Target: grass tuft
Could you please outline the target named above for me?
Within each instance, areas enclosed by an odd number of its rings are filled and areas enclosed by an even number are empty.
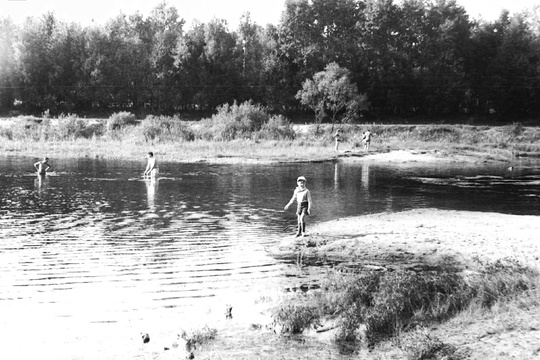
[[[280,306],[273,320],[282,325],[283,329],[298,332],[308,328],[314,319],[322,319],[330,316],[338,318],[338,329],[335,340],[352,342],[363,341],[368,345],[372,345],[421,326],[443,322],[472,307],[489,310],[497,304],[529,294],[539,292],[539,272],[509,257],[492,262],[478,262],[480,270],[466,277],[454,270],[436,272],[432,271],[420,272],[401,270],[383,272],[371,271],[354,274],[331,273],[327,278],[322,291],[306,294],[301,306],[293,303],[289,300]],[[448,347],[434,340],[430,343],[427,338],[420,342],[426,350],[418,349],[418,354]],[[531,306],[532,302],[528,301],[526,306]],[[412,357],[419,359],[428,357]]]

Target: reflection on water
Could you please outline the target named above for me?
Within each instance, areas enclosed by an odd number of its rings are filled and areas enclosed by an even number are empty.
[[[35,188],[39,194],[46,191],[48,186],[49,180],[48,176],[39,174],[37,174],[34,183]]]
[[[348,164],[337,163],[264,166],[215,166],[200,164],[162,164],[159,179],[140,179],[141,163],[81,159],[74,161],[55,160],[56,176],[39,177],[26,171],[26,158],[8,158],[0,166],[0,183],[3,193],[0,199],[0,336],[7,344],[0,349],[0,358],[35,359],[122,359],[141,358],[139,332],[150,332],[155,339],[165,338],[183,329],[210,322],[231,337],[245,332],[245,323],[252,322],[254,299],[313,282],[322,269],[281,262],[268,255],[265,248],[276,244],[293,230],[296,219],[293,211],[282,211],[299,174],[306,175],[315,206],[308,221],[312,223],[345,216],[422,207],[538,214],[540,169],[531,167],[516,168],[512,173],[496,168],[433,168],[387,167],[368,163]],[[225,303],[233,305],[234,322],[222,324]],[[329,358],[328,347],[316,345],[313,357]]]
[[[150,177],[150,178],[145,179],[146,188],[147,190],[148,208],[151,210],[155,210],[155,198],[157,191],[159,183],[159,178],[154,177]]]
[[[369,171],[370,163],[368,162],[366,162],[362,164],[361,176],[363,189],[366,193],[368,196],[369,194]]]

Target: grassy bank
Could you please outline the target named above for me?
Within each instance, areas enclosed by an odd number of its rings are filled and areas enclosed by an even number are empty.
[[[312,328],[330,328],[334,330],[334,339],[353,352],[362,347],[370,349],[373,359],[379,353],[387,353],[393,348],[410,359],[464,359],[469,357],[466,351],[438,337],[434,329],[461,324],[462,329],[475,322],[481,323],[488,319],[494,320],[504,314],[518,318],[527,318],[519,315],[525,309],[535,312],[540,302],[540,278],[538,270],[524,265],[509,257],[492,262],[479,263],[476,269],[465,276],[449,266],[445,272],[418,272],[403,270],[389,272],[373,271],[341,273],[330,272],[319,290],[306,293],[297,293],[286,299],[274,309],[274,319],[282,333],[301,333]],[[510,324],[499,321],[499,331],[504,332]]]
[[[138,121],[133,114],[117,113],[106,119],[85,119],[72,115],[53,118],[18,117],[0,120],[0,148],[4,154],[31,156],[112,158],[129,160],[140,159],[149,151],[156,153],[162,161],[181,162],[194,162],[204,160],[214,162],[241,162],[320,161],[336,158],[333,146],[335,126],[324,124],[318,129],[315,125],[293,125],[285,117],[269,115],[262,107],[249,103],[220,107],[217,114],[197,122],[185,121],[178,117],[150,117]],[[540,128],[526,127],[519,123],[503,126],[445,125],[388,125],[372,123],[342,125],[341,153],[363,155],[362,144],[362,133],[369,128],[374,135],[371,152],[377,153],[398,150],[436,151],[440,154],[450,156],[456,154],[473,155],[481,158],[506,160],[516,157],[537,157],[540,153]]]

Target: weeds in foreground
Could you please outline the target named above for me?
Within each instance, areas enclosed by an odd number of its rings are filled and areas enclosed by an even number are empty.
[[[338,316],[338,331],[335,340],[344,341],[354,341],[363,340],[369,345],[409,331],[418,327],[444,321],[473,306],[489,310],[496,304],[513,298],[523,293],[537,290],[539,283],[539,273],[513,259],[508,258],[490,262],[479,263],[480,267],[478,272],[466,278],[455,271],[417,273],[413,271],[402,270],[389,272],[378,272],[374,271],[357,274],[331,274],[320,292],[307,293],[302,306],[295,306],[289,302],[279,305],[274,312],[274,320],[285,328],[298,332],[310,327],[314,319],[329,316]],[[446,347],[432,339],[426,338],[416,345],[427,349],[417,348],[414,359],[426,358],[418,355]],[[416,339],[422,338],[417,334]]]
[[[438,359],[451,360],[457,360],[466,359],[465,354],[461,354],[455,346],[443,342],[438,338],[429,334],[429,331],[423,327],[418,327],[401,337],[399,347],[406,353],[409,360],[434,360]]]
[[[305,330],[310,328],[312,324],[318,320],[319,316],[317,309],[313,306],[301,304],[285,304],[282,306],[278,307],[274,310],[272,315],[275,322],[281,326],[280,333],[287,333],[296,334],[301,333]]]
[[[190,342],[193,347],[197,347],[205,344],[214,339],[217,335],[217,330],[206,325],[202,328],[200,328],[187,332],[184,331],[181,335],[186,341]]]

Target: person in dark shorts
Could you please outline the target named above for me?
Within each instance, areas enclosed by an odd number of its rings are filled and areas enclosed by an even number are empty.
[[[50,164],[48,163],[49,159],[46,157],[41,161],[39,161],[34,164],[34,166],[36,169],[38,174],[41,175],[45,175],[49,169],[50,170],[52,168]]]
[[[144,172],[143,177],[151,177],[155,178],[157,176],[158,172],[158,167],[156,158],[154,156],[153,152],[148,152],[148,157],[147,166]]]
[[[305,215],[310,215],[312,203],[310,191],[306,187],[306,178],[303,176],[299,176],[297,180],[298,185],[294,191],[293,195],[289,202],[284,208],[286,210],[290,207],[295,200],[297,201],[297,216],[298,228],[296,236],[306,236],[305,219]]]

